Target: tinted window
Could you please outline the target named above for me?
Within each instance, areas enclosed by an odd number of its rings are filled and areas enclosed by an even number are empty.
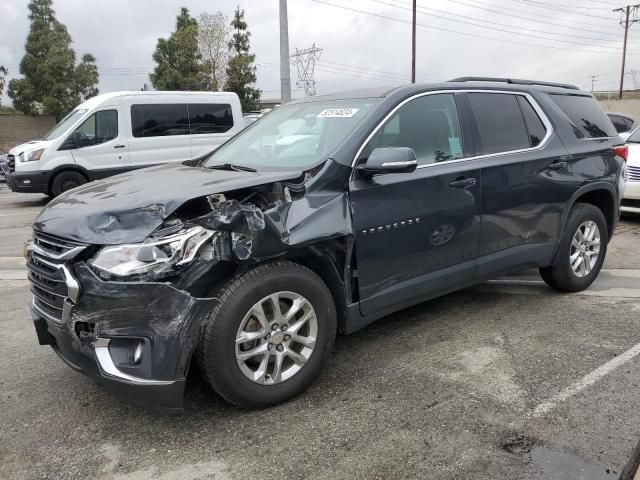
[[[188,104],[191,134],[218,133],[222,133],[227,131],[233,127],[233,118],[231,105],[225,104]]]
[[[75,137],[79,143],[73,145],[77,148],[96,145],[112,140],[118,136],[118,114],[116,110],[107,110],[97,112],[86,119],[74,132],[81,135]]]
[[[627,131],[632,129],[634,121],[631,119],[627,117],[621,117],[625,125]]]
[[[624,118],[617,115],[609,114],[608,115],[608,116],[615,128],[618,133],[624,132],[628,129],[626,124]]]
[[[186,104],[142,104],[138,105],[132,105],[131,109],[132,121],[132,133],[134,137],[149,137],[162,136],[189,135],[189,129],[188,114]]]
[[[415,151],[418,163],[421,165],[461,158],[463,153],[460,123],[454,98],[452,94],[426,95],[410,101],[399,109],[372,138],[363,153],[364,158],[375,148],[382,147],[411,147]]]
[[[482,147],[482,153],[487,154],[511,151],[530,148],[530,141],[522,112],[518,103],[518,96],[512,94],[470,93],[469,97],[477,123]]]
[[[517,96],[518,101],[524,118],[528,133],[530,147],[534,147],[538,145],[546,135],[546,129],[542,121],[528,100],[522,96]]]
[[[613,137],[617,135],[617,131],[598,103],[591,97],[572,95],[550,95],[551,99],[556,103],[572,122],[573,130],[577,138],[584,138]]]

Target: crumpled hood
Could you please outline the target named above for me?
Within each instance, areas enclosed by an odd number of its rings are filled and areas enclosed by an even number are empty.
[[[286,180],[298,178],[304,173],[300,171],[274,172],[254,172],[219,170],[185,166],[180,164],[167,164],[122,174],[99,181],[91,182],[62,194],[47,205],[34,222],[34,228],[43,232],[84,243],[104,245],[141,242],[160,226],[164,220],[188,200],[213,194]]]

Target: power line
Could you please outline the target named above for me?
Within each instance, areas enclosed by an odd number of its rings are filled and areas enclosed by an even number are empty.
[[[441,10],[420,6],[419,9],[421,14],[454,21],[484,28],[491,28],[484,25],[480,25],[470,22],[460,21],[459,18],[464,18],[508,28],[514,28],[514,26],[459,14],[450,14]],[[546,30],[540,30],[528,27],[523,27],[528,31],[543,33],[566,37],[580,38],[589,40],[602,41],[604,38],[589,37],[581,35],[576,35],[565,33],[557,33]],[[502,29],[498,29],[492,28],[494,30],[502,31],[507,33],[523,35],[547,40],[556,41],[581,45],[590,46],[590,44],[568,41],[552,38],[509,31]],[[389,3],[382,0],[368,0],[373,2],[406,10],[412,10],[408,7]],[[423,10],[427,10],[450,16],[447,17],[426,12]],[[391,0],[399,3],[401,0]],[[614,48],[612,47],[602,47],[605,48]]]
[[[601,23],[594,23],[577,20],[573,18],[569,19],[565,19],[556,15],[552,16],[542,14],[538,12],[527,11],[500,6],[500,10],[491,10],[486,8],[485,0],[467,0],[476,3],[480,3],[483,7],[474,6],[459,0],[449,0],[449,1],[471,7],[493,12],[498,14],[511,16],[515,18],[523,18],[530,21],[553,25],[557,25],[546,20],[568,21],[573,25],[582,25],[592,27],[589,29],[579,29],[578,27],[559,25],[563,28],[576,29],[596,33],[593,27],[609,28],[608,26]],[[503,11],[514,12],[520,14],[531,15],[535,16],[535,19],[511,14],[504,14]],[[603,31],[597,30],[598,33],[603,33],[607,34],[611,31]],[[492,7],[493,5],[490,0],[487,0]],[[602,18],[599,20],[608,20]]]
[[[548,3],[531,0],[512,0],[525,5],[561,12],[564,13],[568,13],[579,16],[594,18],[601,20],[603,20],[602,16],[593,15],[563,8],[555,4]],[[581,8],[579,7],[570,7],[573,8]]]
[[[449,29],[417,23],[417,26],[425,28],[477,38],[492,40],[512,44],[517,44],[550,49],[572,51],[583,53],[594,53],[599,54],[612,55],[614,52],[580,49],[570,48],[552,45],[544,45],[494,37]],[[359,9],[335,4],[322,0],[310,0],[313,2],[351,11],[366,14],[372,16],[402,23],[411,23],[410,21]]]

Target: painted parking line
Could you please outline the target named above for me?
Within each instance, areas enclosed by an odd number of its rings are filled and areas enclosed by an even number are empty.
[[[640,344],[637,344],[608,362],[586,375],[581,379],[537,406],[529,412],[529,417],[541,417],[554,408],[560,403],[565,401],[581,392],[585,389],[637,356],[640,352]]]
[[[17,213],[5,214],[0,214],[0,217],[7,217],[18,216],[31,215],[33,216],[37,215],[38,212],[34,211],[30,212]]]
[[[640,298],[640,269],[603,269],[593,284],[586,290],[566,295],[575,295],[599,297],[630,298]],[[483,291],[490,291],[511,294],[536,295],[545,295],[553,292],[542,280],[536,271],[528,271],[522,273],[489,281],[477,287]]]

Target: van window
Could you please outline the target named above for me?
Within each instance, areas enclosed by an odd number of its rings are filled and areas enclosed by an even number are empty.
[[[74,132],[80,133],[79,139],[80,145],[76,141],[75,148],[79,148],[101,144],[111,140],[118,136],[118,114],[117,110],[106,110],[96,112],[86,119]]]
[[[133,137],[149,137],[164,136],[189,135],[189,125],[187,105],[183,103],[176,104],[139,104],[131,106],[132,131]]]
[[[568,95],[553,94],[549,96],[560,108],[571,121],[574,133],[577,138],[588,138],[615,137],[617,133],[613,125],[600,106],[593,98],[588,96]]]
[[[538,115],[528,100],[523,96],[517,96],[518,101],[524,118],[528,133],[529,139],[529,146],[534,147],[538,145],[546,135],[546,128]]]
[[[190,128],[190,134],[223,133],[233,128],[233,118],[231,105],[227,104],[188,104]]]
[[[483,155],[525,149],[530,147],[529,137],[522,112],[518,103],[517,95],[494,93],[470,93],[468,97],[474,112],[480,137]]]
[[[363,152],[361,158],[366,158],[373,149],[381,147],[411,147],[415,152],[418,165],[423,165],[463,158],[463,153],[460,122],[453,94],[436,94],[419,97],[408,102],[399,109],[372,138]]]

